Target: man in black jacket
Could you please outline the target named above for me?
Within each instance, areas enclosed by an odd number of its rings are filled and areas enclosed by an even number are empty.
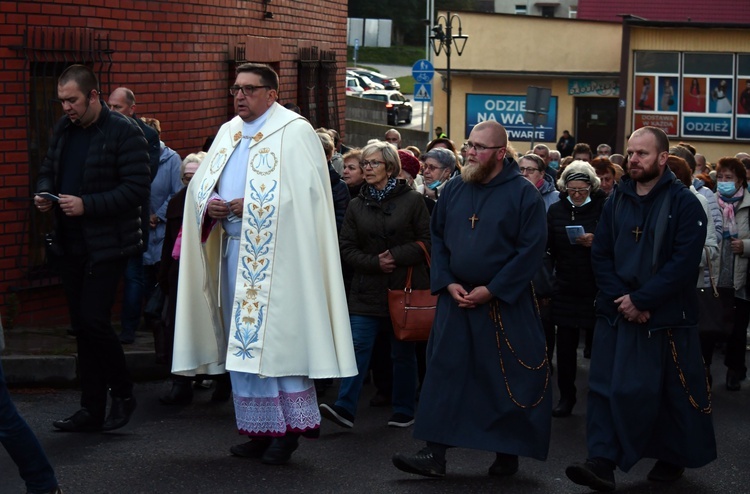
[[[142,249],[140,206],[149,196],[150,184],[148,145],[141,129],[129,118],[109,110],[99,95],[97,78],[90,68],[80,65],[67,67],[58,80],[58,96],[66,116],[57,121],[46,156],[40,168],[35,205],[42,212],[54,211],[57,222],[56,237],[58,262],[69,307],[72,328],[76,329],[82,392],[81,409],[71,416],[52,423],[59,430],[74,432],[117,429],[127,424],[136,405],[122,347],[111,325],[111,313],[117,288],[128,258]],[[109,414],[105,417],[108,388],[112,402]]]

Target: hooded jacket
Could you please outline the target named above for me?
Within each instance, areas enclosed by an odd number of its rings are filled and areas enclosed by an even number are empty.
[[[671,170],[666,169],[657,183],[647,195],[641,197],[636,192],[636,182],[625,178],[604,206],[592,247],[592,263],[599,292],[596,299],[597,316],[607,318],[612,325],[620,317],[614,299],[629,293],[632,303],[641,311],[650,311],[652,317],[643,325],[650,330],[696,326],[698,317],[696,285],[700,260],[706,236],[707,218],[699,201],[681,182],[677,181]]]

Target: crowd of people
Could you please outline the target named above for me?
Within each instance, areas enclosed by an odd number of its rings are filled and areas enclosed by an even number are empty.
[[[58,90],[65,114],[53,131],[50,148],[40,170],[35,207],[55,215],[58,227],[50,253],[60,268],[79,351],[82,408],[52,425],[65,432],[114,430],[126,426],[137,405],[121,345],[131,344],[142,321],[159,335],[157,353],[173,374],[171,388],[160,399],[164,405],[187,405],[193,400],[193,386],[208,378],[216,381],[212,401],[234,400],[237,430],[249,440],[230,448],[231,454],[275,465],[288,463],[303,437],[318,437],[322,420],[353,430],[364,382],[371,377],[376,390],[369,405],[392,407],[388,427],[414,428],[414,437],[426,443],[416,454],[396,453],[391,461],[401,471],[431,477],[446,476],[447,451],[458,446],[496,453],[488,474],[505,477],[519,471],[519,457],[547,459],[552,418],[569,417],[579,399],[587,402],[587,458],[566,468],[570,481],[601,491],[615,490],[614,469],[626,472],[642,458],[656,459],[648,480],[667,483],[717,457],[711,413],[711,361],[718,348],[725,350],[726,390],[737,391],[746,377],[745,353],[750,307],[747,285],[750,232],[747,178],[750,156],[723,157],[712,164],[686,142],[673,146],[660,128],[642,127],[629,136],[625,155],[615,155],[607,143],[593,148],[564,131],[555,151],[540,143],[526,153],[515,151],[502,124],[478,123],[460,147],[442,133],[423,149],[404,145],[396,128],[359,149],[346,147],[335,129],[315,129],[298,113],[278,103],[279,77],[268,65],[243,64],[231,89],[236,113],[204,150],[181,157],[162,141],[159,120],[136,117],[134,92],[118,87],[104,103],[92,70],[73,65],[60,76]],[[387,292],[403,289],[408,275],[414,289],[429,289],[438,299],[428,342],[401,341],[394,336]],[[698,330],[696,288],[713,285],[734,289],[734,320],[726,338]],[[61,492],[40,446],[33,446],[36,469],[20,468],[31,492]],[[582,397],[575,386],[581,335],[584,359],[590,359],[588,394]],[[125,280],[121,334],[116,335],[110,322],[119,280]],[[0,368],[0,405],[6,406],[4,385]],[[17,425],[33,436],[19,417]],[[558,402],[551,402],[556,381]]]

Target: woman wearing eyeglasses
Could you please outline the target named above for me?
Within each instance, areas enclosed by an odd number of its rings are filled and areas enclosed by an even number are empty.
[[[558,181],[558,186],[561,190],[560,200],[550,206],[547,217],[548,231],[548,249],[554,263],[557,285],[552,301],[552,316],[557,328],[557,364],[560,399],[558,405],[552,411],[553,417],[565,417],[570,415],[576,402],[576,392],[575,381],[580,330],[592,331],[595,323],[594,301],[597,291],[590,258],[594,233],[607,196],[600,188],[600,181],[593,166],[583,161],[575,161],[566,167]]]
[[[450,180],[457,166],[457,162],[455,153],[446,148],[438,147],[434,147],[421,156],[421,160],[424,164],[423,169],[423,177],[424,181],[423,185],[418,186],[417,190],[429,198],[437,201],[441,192],[448,180]]]
[[[556,188],[551,177],[545,173],[546,169],[546,165],[543,158],[533,153],[522,156],[518,161],[519,169],[523,176],[537,187],[544,201],[546,210],[548,210],[551,205],[559,200],[559,193]]]
[[[430,246],[430,217],[421,194],[415,191],[403,180],[396,180],[401,168],[399,156],[395,147],[385,142],[375,142],[362,149],[362,166],[366,183],[361,189],[359,196],[350,202],[339,239],[343,263],[354,271],[348,298],[348,306],[358,371],[358,376],[342,379],[336,404],[320,404],[321,415],[344,428],[352,428],[363,382],[369,368],[374,343],[379,331],[387,332],[391,339],[393,374],[392,399],[393,414],[387,424],[393,427],[407,427],[413,424],[417,384],[417,367],[414,342],[399,341],[394,338],[388,307],[388,289],[404,289],[408,267],[413,267],[413,287],[417,289],[429,288],[429,276],[424,252],[416,241],[421,241],[429,252]]]

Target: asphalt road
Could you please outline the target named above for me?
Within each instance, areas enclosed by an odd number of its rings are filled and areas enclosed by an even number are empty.
[[[588,491],[569,482],[563,473],[566,466],[585,457],[583,392],[587,373],[584,366],[579,373],[579,402],[572,417],[554,420],[549,459],[545,462],[521,458],[519,474],[505,479],[491,478],[486,473],[495,456],[491,453],[456,449],[448,452],[448,477],[435,480],[405,474],[392,467],[390,457],[397,451],[411,452],[422,448],[411,436],[411,429],[393,429],[386,426],[390,410],[366,406],[373,390],[369,387],[364,390],[354,430],[345,430],[324,421],[321,439],[302,441],[290,464],[278,467],[266,466],[256,461],[231,457],[227,448],[245,440],[235,432],[233,409],[230,403],[217,405],[209,403],[210,391],[197,391],[193,405],[179,408],[162,407],[156,398],[169,386],[167,382],[143,383],[136,386],[139,406],[130,425],[112,433],[76,434],[53,432],[51,422],[77,409],[78,392],[74,390],[14,390],[13,397],[19,409],[39,436],[51,459],[66,494],[207,493],[218,494],[258,492],[306,493],[484,493],[492,492],[533,493],[583,493]],[[653,461],[643,460],[628,474],[616,472],[619,492],[700,493],[750,493],[750,419],[750,383],[743,383],[743,391],[731,393],[724,390],[722,367],[716,363],[714,373],[717,377],[713,404],[719,454],[718,460],[699,470],[689,470],[681,480],[669,486],[656,485],[644,479]],[[0,452],[0,494],[24,493],[24,486],[7,454]]]

